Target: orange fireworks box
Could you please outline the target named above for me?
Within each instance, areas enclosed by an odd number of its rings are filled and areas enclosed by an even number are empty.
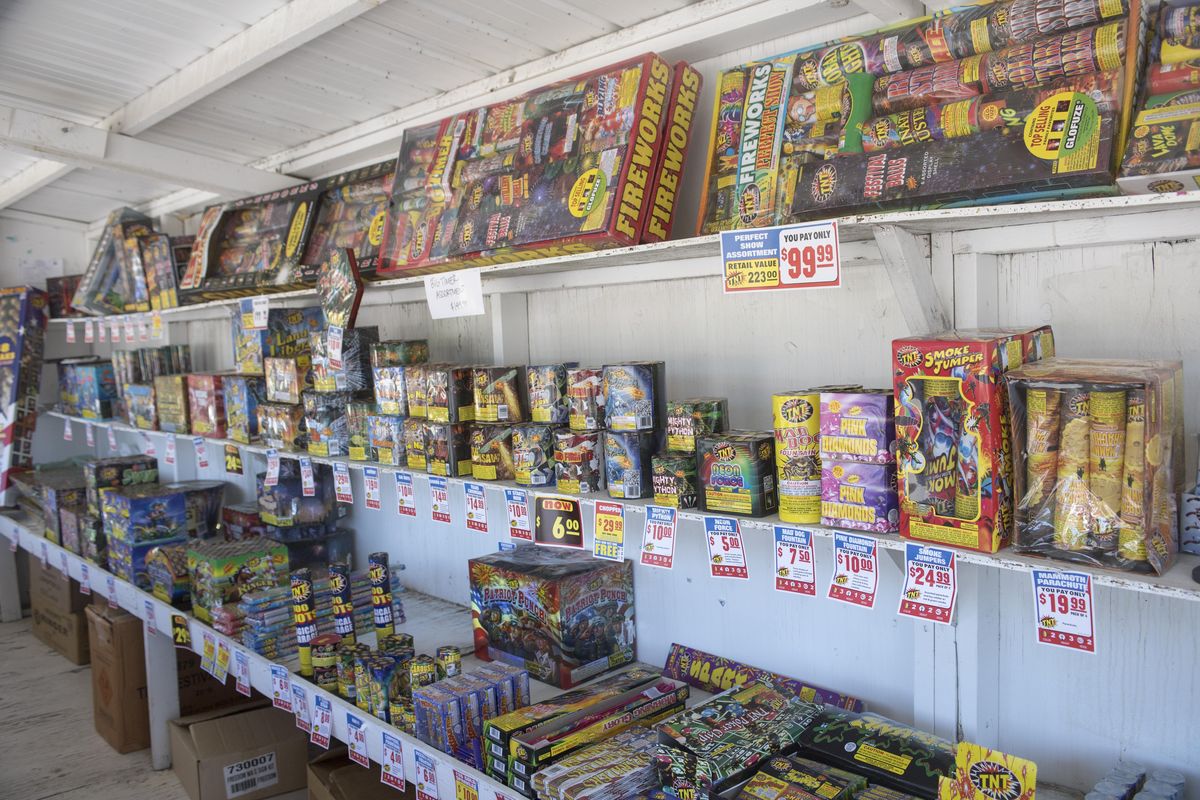
[[[996,553],[1007,541],[1013,513],[1012,465],[1007,391],[1003,375],[1019,365],[1054,354],[1053,333],[1048,325],[1034,329],[999,329],[956,331],[900,339],[893,341],[893,365],[901,535],[906,538]]]
[[[596,675],[633,661],[636,654],[633,573],[631,560],[617,563],[595,560],[587,552],[522,545],[513,550],[471,559],[469,569],[475,652],[480,659],[502,661],[527,670],[531,677],[564,689],[571,688]]]

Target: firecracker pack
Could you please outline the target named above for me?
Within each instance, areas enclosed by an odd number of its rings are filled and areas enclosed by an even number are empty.
[[[217,374],[194,373],[186,376],[191,432],[196,435],[212,438],[226,438],[225,383],[227,375]]]
[[[187,433],[190,429],[187,375],[164,375],[154,378],[154,392],[160,430],[178,433]]]
[[[14,287],[0,290],[0,335],[8,345],[0,355],[0,410],[6,423],[0,432],[0,489],[7,488],[10,471],[13,467],[28,467],[33,465],[32,446],[38,415],[38,398],[40,390],[47,315],[47,296],[45,292],[27,287]]]
[[[91,460],[83,463],[83,475],[86,488],[87,510],[90,515],[99,516],[101,512],[100,489],[149,484],[156,484],[158,480],[158,463],[156,458],[142,455],[133,455]]]
[[[211,622],[214,610],[235,603],[246,593],[283,584],[288,572],[288,550],[283,544],[262,537],[237,541],[209,540],[191,543],[187,551],[187,562],[192,598],[192,613],[203,622]]]
[[[59,362],[58,373],[60,402],[64,413],[92,420],[111,420],[115,414],[114,403],[117,398],[115,377],[111,362],[100,361],[93,357],[77,359],[66,359]]]
[[[101,231],[100,238],[70,304],[76,309],[92,315],[116,314],[150,310],[145,274],[141,269],[141,260],[138,248],[139,237],[153,234],[152,222],[148,217],[129,208],[121,208],[110,213]]]
[[[848,771],[819,764],[814,761],[794,756],[777,756],[766,760],[759,771],[742,790],[742,795],[760,800],[782,800],[786,798],[823,798],[827,800],[856,800],[858,792],[867,787],[866,779]]]
[[[1028,330],[954,331],[895,340],[892,347],[897,447],[897,485],[900,507],[900,535],[917,540],[995,552],[1006,542],[1011,529],[1013,508],[1013,468],[1008,432],[1010,421],[1004,378],[1010,369],[1054,354],[1053,335],[1049,326]]]
[[[480,265],[561,255],[667,237],[700,80],[699,73],[682,64],[675,70],[657,55],[646,55],[537,89],[524,95],[404,131],[382,246],[379,273],[386,275],[434,271],[458,265]]]
[[[230,374],[223,377],[224,391],[225,427],[228,438],[236,442],[249,443],[255,440],[259,435],[257,409],[259,404],[265,402],[265,378],[253,375],[234,375]]]
[[[602,563],[582,553],[523,544],[514,550],[486,555],[469,561],[475,652],[483,660],[500,660],[528,670],[532,677],[565,689],[635,659],[636,647],[632,562]]]

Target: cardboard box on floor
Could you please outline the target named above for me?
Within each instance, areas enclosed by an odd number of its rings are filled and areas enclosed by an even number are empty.
[[[30,593],[31,605],[62,614],[77,612],[81,613],[89,603],[89,597],[80,593],[78,582],[73,579],[68,579],[56,568],[48,565],[43,568],[40,558],[29,556]]]
[[[170,738],[173,769],[191,800],[258,800],[306,787],[307,736],[295,727],[295,717],[259,701],[206,712],[170,722]]]
[[[75,664],[80,665],[88,665],[90,658],[86,619],[82,612],[63,612],[46,605],[46,599],[35,591],[31,596],[32,632],[36,638]]]
[[[349,760],[346,747],[332,749],[313,760],[308,766],[308,788],[309,800],[397,800],[415,797],[415,784],[410,781],[406,786],[406,791],[401,793],[383,784],[380,779],[380,768],[375,764],[368,770]]]

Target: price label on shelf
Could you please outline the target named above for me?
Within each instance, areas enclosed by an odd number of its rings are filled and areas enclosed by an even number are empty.
[[[124,325],[125,343],[134,343],[136,340],[134,321],[133,317],[129,316],[125,316],[123,319]]]
[[[109,607],[115,609],[119,607],[119,602],[117,594],[116,577],[110,574],[106,576],[106,588],[108,603]]]
[[[533,538],[530,522],[528,492],[522,489],[505,489],[505,496],[510,538],[517,540],[531,542]]]
[[[149,337],[149,331],[147,321],[145,316],[139,316],[136,323],[137,327],[138,340],[142,342],[148,341]]]
[[[905,579],[898,611],[900,615],[946,624],[951,623],[957,590],[957,562],[954,550],[915,543],[905,543]]]
[[[431,756],[418,749],[414,748],[416,794],[417,800],[439,800],[438,790],[436,762]]]
[[[482,484],[468,482],[463,484],[466,509],[466,525],[469,530],[484,533],[488,532],[487,504],[485,489]]]
[[[595,501],[594,513],[593,557],[620,562],[624,560],[625,522],[625,510],[623,504],[607,501]]]
[[[400,516],[416,517],[416,512],[412,473],[402,470],[394,473],[397,497],[397,511]]]
[[[270,668],[271,675],[272,703],[274,707],[288,712],[292,712],[290,681],[288,670],[280,665],[272,664]]]
[[[42,568],[44,569],[48,568],[49,555],[48,544],[45,540],[40,543],[40,557]]]
[[[158,629],[156,624],[154,603],[150,599],[145,599],[143,609],[143,619],[145,625],[151,633],[157,633]]]
[[[242,695],[248,697],[252,696],[252,691],[250,679],[250,666],[248,654],[240,649],[234,650],[234,664],[235,686],[237,692]]]
[[[301,457],[299,460],[299,466],[302,484],[302,494],[306,497],[313,497],[316,493],[312,464],[311,459],[307,457]]]
[[[176,648],[181,648],[189,650],[192,648],[192,640],[189,622],[187,617],[182,614],[171,614],[171,628],[173,641]]]
[[[226,444],[224,447],[224,467],[226,473],[240,475],[244,474],[244,469],[241,450],[236,444]]]
[[[229,670],[231,654],[230,646],[223,640],[218,643],[217,655],[214,668],[212,675],[219,683],[224,684],[227,678]]]
[[[59,579],[65,582],[69,582],[70,580],[68,556],[66,550],[59,550]]]
[[[774,529],[776,553],[775,587],[778,591],[812,596],[816,595],[814,550],[812,542],[812,531],[781,525],[775,525]]]
[[[66,323],[66,343],[76,343],[76,333],[74,321],[68,320]]]
[[[342,352],[344,331],[340,326],[329,325],[327,331],[327,349],[329,368],[336,370],[341,370],[343,366]]]
[[[108,445],[111,450],[116,451],[118,446],[114,429],[110,424],[106,429]]]
[[[145,454],[150,457],[156,457],[156,448],[154,447],[153,440],[147,433],[143,432],[141,434],[142,444],[142,448]]]
[[[807,288],[828,288],[841,286],[840,256],[837,220],[747,230],[722,231],[721,238],[725,293],[749,291]]]
[[[264,481],[264,485],[268,487],[272,487],[277,485],[279,481],[280,465],[280,456],[277,450],[273,448],[267,450],[266,456],[267,460]]]
[[[835,569],[828,588],[827,598],[873,609],[877,590],[878,570],[877,542],[873,538],[838,532],[834,534]]]
[[[676,509],[662,506],[650,505],[646,507],[646,515],[640,560],[643,565],[668,569],[672,569],[678,515]]]
[[[310,742],[325,749],[330,747],[332,731],[332,705],[330,700],[319,693],[315,693],[312,723],[310,734]]]
[[[381,731],[382,743],[382,750],[381,783],[403,792],[406,788],[405,771],[403,761],[403,749],[401,739],[385,731]]]
[[[455,790],[455,800],[479,800],[478,781],[456,768],[453,772],[456,787]]]
[[[111,343],[115,345],[120,342],[121,334],[121,325],[120,318],[116,317],[111,317],[109,320],[110,337]]]
[[[85,439],[86,443],[89,447],[93,447],[95,444],[94,429],[93,431],[94,426],[85,422],[84,426],[85,432]]]
[[[216,650],[216,646],[215,639],[212,633],[205,631],[202,635],[203,638],[202,655],[200,666],[201,670],[207,674],[212,675],[215,668]]]
[[[85,320],[84,325],[84,342],[90,344],[95,341],[95,326],[93,320]],[[103,327],[103,322],[101,322],[101,327]]]
[[[100,321],[96,329],[96,340],[102,344],[107,342],[107,335],[108,329],[103,321]]]
[[[174,436],[168,436],[166,440],[164,460],[167,465],[174,465],[176,462],[176,440]]]
[[[242,298],[239,305],[241,327],[246,330],[263,330],[267,327],[269,306],[267,297]]]
[[[206,440],[202,437],[194,437],[193,442],[197,464],[198,468],[203,469],[207,468],[209,464]]]
[[[70,442],[73,441],[72,419],[64,419],[64,428],[63,437],[64,441]]]
[[[448,480],[443,476],[429,475],[430,506],[431,519],[436,522],[447,524],[451,523],[451,516],[448,495]]]
[[[151,328],[150,332],[152,338],[157,340],[162,338],[163,330],[163,323],[161,314],[156,311],[151,314]]]
[[[369,768],[370,762],[367,748],[365,724],[363,719],[347,711],[346,718],[348,733],[348,746],[350,759],[361,766]]]
[[[540,545],[583,549],[584,543],[580,505],[577,499],[560,495],[537,495],[535,499],[535,517],[534,522],[535,542]]]
[[[706,517],[705,521],[711,576],[718,578],[748,579],[748,567],[738,520],[725,517]]]
[[[382,506],[381,501],[381,490],[379,472],[378,467],[366,466],[363,470],[363,477],[365,501],[366,508],[369,510],[381,510]]]
[[[337,502],[345,504],[353,504],[354,500],[352,490],[350,476],[348,468],[346,464],[341,462],[333,462],[333,471],[335,494],[335,498]]]
[[[1032,575],[1036,615],[1037,638],[1039,642],[1095,654],[1094,606],[1092,588],[1092,576],[1083,572],[1034,569]]]
[[[79,589],[81,594],[90,596],[92,593],[90,582],[90,572],[88,564],[85,562],[80,562],[81,575],[79,585]]]
[[[291,682],[291,688],[292,704],[296,727],[302,731],[311,733],[312,724],[309,709],[307,693],[303,687],[297,682]]]

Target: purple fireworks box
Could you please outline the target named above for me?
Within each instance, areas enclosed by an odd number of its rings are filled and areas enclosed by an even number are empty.
[[[864,390],[859,392],[822,392],[821,397],[820,420],[820,454],[822,459],[879,464],[891,463],[894,458],[893,448],[895,439],[894,404],[891,390]]]
[[[895,464],[872,464],[841,461],[828,461],[822,460],[822,480],[821,524],[842,529],[854,529],[882,533],[898,532],[899,516]]]

